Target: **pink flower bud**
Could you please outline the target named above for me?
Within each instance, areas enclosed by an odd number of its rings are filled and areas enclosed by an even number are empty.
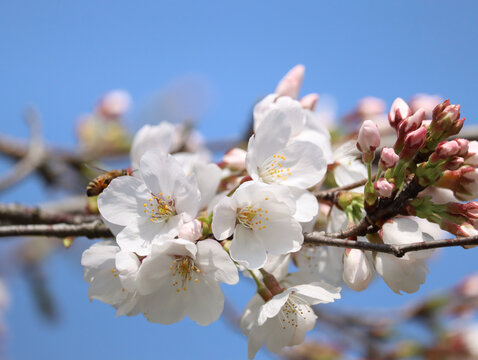
[[[393,128],[397,128],[400,122],[406,118],[411,115],[411,110],[408,105],[404,100],[400,98],[396,98],[392,104],[392,106],[388,116],[390,124]]]
[[[470,201],[472,202],[465,203],[461,203],[453,202],[446,204],[446,211],[451,214],[459,215],[463,216],[467,218],[471,221],[472,220],[478,219],[478,202],[474,201]]]
[[[358,249],[345,249],[343,261],[344,262],[343,279],[348,286],[355,291],[361,291],[367,288],[370,282],[372,275],[371,267],[363,251]]]
[[[280,81],[275,89],[275,93],[281,96],[288,96],[294,99],[297,99],[303,80],[305,72],[305,67],[299,64],[293,67]]]
[[[385,147],[382,150],[379,165],[382,170],[386,170],[390,168],[393,168],[397,163],[399,159],[399,157],[395,152],[393,148]]]
[[[178,236],[180,238],[194,242],[198,240],[202,237],[202,230],[203,226],[202,222],[196,219],[193,220],[189,222],[188,222],[181,226]]]
[[[458,139],[454,139],[455,143],[456,141],[460,148],[460,149],[457,155],[463,157],[467,155],[469,150],[469,142],[467,139],[459,138]]]
[[[421,127],[416,130],[411,132],[405,137],[403,150],[401,151],[400,156],[401,159],[408,160],[412,158],[418,150],[419,150],[425,145],[427,133],[427,129],[425,127]]]
[[[300,103],[302,107],[302,108],[314,111],[315,108],[319,99],[319,95],[314,93],[310,94],[309,94],[300,99]]]
[[[445,169],[448,170],[456,170],[460,168],[464,163],[464,159],[461,157],[456,156],[449,160],[445,165]]]
[[[439,144],[438,145],[435,151],[436,154],[439,159],[444,159],[455,156],[459,153],[460,149],[460,147],[458,143],[454,141],[444,141]]]
[[[122,90],[113,90],[103,95],[99,102],[97,106],[97,112],[103,116],[107,118],[116,118],[122,116],[129,109],[131,101],[130,95],[126,92]]]
[[[232,148],[225,153],[222,159],[222,163],[221,164],[233,169],[241,170],[245,170],[246,168],[246,157],[247,153],[245,150],[238,148]]]
[[[359,131],[357,144],[357,148],[362,152],[366,153],[373,152],[380,146],[380,134],[377,125],[373,121],[369,120],[365,120],[362,125]]]
[[[403,120],[398,126],[398,130],[403,133],[406,134],[419,128],[421,125],[424,119],[426,114],[424,109],[418,109],[417,112]]]
[[[374,183],[374,187],[379,196],[383,198],[390,198],[392,195],[393,190],[395,186],[391,183],[386,180],[387,179],[381,178],[383,179],[380,179]]]

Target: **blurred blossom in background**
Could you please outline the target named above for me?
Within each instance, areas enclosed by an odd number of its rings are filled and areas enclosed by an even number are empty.
[[[364,119],[371,119],[379,125],[387,120],[386,115],[393,100],[398,96],[408,100],[412,109],[425,108],[428,119],[435,104],[445,97],[461,105],[469,126],[477,124],[478,110],[475,97],[478,92],[476,1],[424,1],[378,2],[275,1],[228,3],[219,1],[199,2],[190,1],[133,3],[124,1],[104,1],[62,2],[47,1],[0,2],[0,133],[22,138],[29,136],[21,114],[27,105],[35,105],[43,120],[43,134],[48,143],[73,149],[79,145],[86,153],[130,145],[131,133],[146,123],[154,124],[165,121],[197,126],[203,137],[192,132],[189,144],[231,141],[247,132],[253,105],[265,95],[273,91],[279,79],[295,64],[305,64],[307,71],[301,94],[320,91],[317,111],[330,127],[340,119],[347,128],[357,130]],[[115,318],[113,309],[97,301],[89,302],[79,258],[91,241],[79,239],[67,249],[57,241],[5,239],[0,242],[0,358],[12,359],[51,358],[85,359],[180,358],[210,359],[215,358],[242,359],[247,356],[247,340],[226,318],[235,315],[229,310],[218,322],[203,328],[188,320],[169,326],[148,323],[144,318]],[[456,247],[436,252],[429,264],[431,275],[418,293],[398,297],[381,281],[374,282],[364,293],[343,292],[342,301],[330,306],[351,310],[366,309],[382,312],[412,303],[425,296],[445,291],[476,270],[476,254]],[[34,204],[63,197],[63,192],[44,192],[40,179],[32,176],[12,190],[0,195],[0,202]],[[255,289],[252,283],[241,282],[236,286],[223,289],[233,308],[240,313]],[[456,334],[476,352],[476,326],[469,320],[466,325],[458,324]],[[255,359],[271,358],[262,349]],[[1,159],[0,172],[11,164]],[[83,187],[72,179],[71,186],[78,190]]]

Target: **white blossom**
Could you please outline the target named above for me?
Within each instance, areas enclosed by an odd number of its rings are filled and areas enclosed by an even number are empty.
[[[340,298],[340,289],[317,283],[311,283],[294,286],[286,289],[265,303],[257,294],[250,301],[241,317],[240,325],[244,334],[249,336],[248,349],[248,359],[253,359],[260,348],[264,343],[269,351],[276,353],[280,352],[284,347],[301,344],[305,338],[305,333],[314,327],[317,317],[310,306],[322,303],[328,303]]]
[[[149,321],[165,324],[175,323],[188,315],[190,319],[204,326],[216,321],[222,312],[224,303],[224,297],[218,282],[233,284],[238,283],[238,275],[236,267],[226,252],[217,241],[209,239],[200,241],[195,244],[189,240],[171,238],[159,244],[155,244],[150,255],[144,260],[138,275],[138,287],[141,294],[140,307],[143,314]]]
[[[276,185],[269,185],[251,181],[243,184],[237,189],[231,197],[223,197],[214,209],[213,215],[212,230],[215,237],[220,240],[225,239],[233,235],[230,251],[232,258],[248,268],[256,270],[265,264],[267,257],[266,251],[277,256],[299,250],[303,242],[302,227],[294,217],[295,209],[295,201],[287,187]]]
[[[134,252],[140,255],[148,255],[153,242],[158,240],[161,235],[170,232],[177,233],[179,225],[186,221],[192,220],[197,214],[200,198],[194,175],[187,178],[179,163],[170,155],[164,154],[161,150],[151,150],[144,154],[141,160],[139,172],[140,178],[125,176],[114,179],[108,187],[98,198],[98,207],[101,214],[107,221],[125,228],[117,234],[116,239],[118,243],[123,250]]]

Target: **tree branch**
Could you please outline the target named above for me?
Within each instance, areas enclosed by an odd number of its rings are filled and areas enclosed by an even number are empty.
[[[304,236],[304,243],[311,245],[324,245],[337,247],[358,249],[391,254],[397,257],[403,257],[406,253],[416,251],[455,246],[467,246],[474,245],[478,246],[478,235],[464,238],[452,238],[448,239],[427,241],[427,242],[412,243],[400,245],[382,244],[371,243],[367,242],[342,239],[332,237],[320,232],[313,232]]]
[[[45,153],[42,136],[40,120],[36,110],[32,109],[28,109],[25,115],[26,120],[30,130],[30,140],[27,151],[24,155],[13,167],[9,173],[8,173],[0,179],[0,192],[10,187],[27,176],[40,166],[45,157]]]
[[[106,227],[100,219],[92,222],[80,224],[67,224],[63,223],[53,224],[38,224],[12,225],[0,226],[0,237],[27,236],[38,236],[57,237],[61,238],[68,237],[79,237],[81,236],[89,238],[111,238],[113,235],[110,230]]]
[[[38,207],[29,207],[18,204],[0,204],[0,222],[6,222],[14,224],[54,224],[58,223],[77,224],[81,224],[100,219],[99,215],[91,215],[71,214],[64,211],[60,213],[54,213],[45,211]]]

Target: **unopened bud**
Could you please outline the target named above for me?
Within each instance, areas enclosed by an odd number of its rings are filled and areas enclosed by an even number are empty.
[[[403,133],[406,134],[419,128],[425,118],[426,113],[424,109],[420,108],[412,115],[403,120],[398,126],[398,131]]]
[[[390,198],[392,195],[393,190],[395,186],[393,184],[382,178],[383,179],[380,179],[374,183],[374,187],[379,196],[383,198]]]
[[[434,139],[438,141],[442,140],[450,136],[458,134],[462,127],[465,119],[460,119],[460,105],[452,105],[449,100],[445,100],[442,104],[437,105],[433,112],[433,117],[432,121],[430,125],[431,133]]]
[[[457,156],[465,157],[468,153],[469,149],[469,140],[461,138],[457,138],[459,139],[454,139],[455,143],[456,141],[460,148],[458,155],[457,153]]]
[[[446,209],[448,213],[453,214],[464,216],[470,220],[473,220],[478,219],[478,202],[474,201],[470,201],[472,202],[464,203],[459,203],[453,202],[446,204]]]
[[[309,94],[300,99],[300,103],[302,107],[302,108],[314,111],[316,106],[319,99],[319,95],[314,93],[310,94]]]
[[[292,98],[297,99],[303,80],[305,72],[305,67],[299,64],[293,67],[280,81],[275,89],[275,93],[281,96],[288,96]]]
[[[122,90],[113,90],[103,95],[98,104],[97,109],[98,113],[107,118],[116,118],[122,116],[129,109],[131,101],[130,95],[126,92]]]
[[[225,153],[222,159],[222,160],[221,164],[233,169],[240,170],[245,170],[246,168],[246,157],[247,153],[245,150],[238,148],[232,148]]]
[[[412,158],[418,150],[419,150],[424,146],[426,141],[427,130],[425,127],[421,127],[416,130],[409,133],[405,138],[404,142],[404,146],[400,154],[400,158],[404,160],[408,160]]]
[[[372,275],[371,267],[367,259],[365,254],[362,250],[356,249],[345,249],[343,261],[344,262],[343,279],[348,286],[355,291],[361,291],[367,288],[370,282]]]
[[[390,168],[393,168],[397,163],[399,159],[399,157],[395,152],[393,148],[385,147],[382,150],[379,165],[382,170],[386,170]]]
[[[441,159],[448,159],[446,158],[457,156],[460,151],[460,147],[458,143],[454,141],[444,141],[440,143],[439,143],[437,147],[435,152],[438,158]]]
[[[373,121],[369,120],[365,120],[362,125],[359,131],[357,143],[357,147],[361,152],[366,153],[373,153],[380,145],[380,134],[377,125]]]
[[[448,170],[456,170],[460,168],[460,167],[464,165],[464,160],[462,157],[456,156],[449,160],[445,165],[445,169]]]
[[[196,219],[193,220],[189,222],[188,222],[181,226],[178,236],[180,238],[194,242],[198,240],[202,237],[203,230],[203,226],[202,222]]]
[[[388,117],[390,124],[393,128],[397,128],[400,122],[406,118],[411,115],[411,110],[407,103],[402,99],[400,98],[396,98],[392,104],[392,106],[390,111]]]

